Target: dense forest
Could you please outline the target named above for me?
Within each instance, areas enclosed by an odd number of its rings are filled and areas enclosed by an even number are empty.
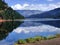
[[[1,18],[5,20],[12,19],[10,20],[19,19],[24,19],[24,17],[22,15],[15,11],[10,7],[8,7],[8,6],[4,1],[0,0],[0,18],[3,17]],[[23,21],[21,22],[16,22],[13,21],[9,22],[5,22],[1,23],[0,21],[0,40],[5,39],[8,34],[14,30],[12,29],[14,29],[20,25]]]

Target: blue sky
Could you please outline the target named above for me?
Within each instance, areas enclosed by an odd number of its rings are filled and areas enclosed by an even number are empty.
[[[7,2],[5,3],[9,3],[7,4],[15,10],[41,10],[45,11],[48,10],[52,10],[52,9],[60,7],[60,0],[4,0]]]

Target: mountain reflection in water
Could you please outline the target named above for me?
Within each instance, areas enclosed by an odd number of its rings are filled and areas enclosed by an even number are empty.
[[[34,20],[34,21],[31,18],[30,21],[29,20],[25,20],[24,23],[21,24],[20,20],[14,20],[14,21],[10,21],[10,22],[4,22],[2,23],[1,21],[0,24],[1,26],[0,26],[0,40],[4,41],[4,42],[0,42],[0,45],[2,44],[3,45],[3,43],[4,43],[4,45],[7,44],[7,45],[12,45],[16,41],[20,39],[24,39],[29,37],[32,37],[37,35],[48,36],[48,35],[53,35],[59,32],[60,33],[60,28],[57,28],[60,27],[59,21],[60,22],[60,19],[59,20],[52,20],[52,19],[50,20],[49,18],[48,20],[45,21],[45,20],[44,21],[43,20],[42,21],[39,18],[38,20]],[[55,27],[56,25],[57,27]],[[4,40],[2,40],[3,38]],[[37,31],[37,30],[39,30]],[[44,32],[44,31],[46,31]],[[52,21],[51,20],[52,20]],[[10,33],[11,32],[11,33]],[[27,32],[27,33],[26,32]]]
[[[13,22],[15,21],[12,21],[8,22],[0,22],[0,40],[1,40],[5,39],[8,35],[9,33],[13,31],[13,29],[17,28],[21,23],[22,22],[15,22],[17,21]]]

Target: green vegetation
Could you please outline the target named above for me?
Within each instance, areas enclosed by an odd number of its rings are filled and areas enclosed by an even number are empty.
[[[23,40],[22,38],[22,40],[18,40],[16,44],[14,45],[22,44],[31,43],[35,43],[37,41],[46,40],[46,37],[38,36],[37,36],[33,38],[28,38]]]
[[[37,41],[46,40],[46,37],[38,36],[37,36],[33,38],[28,38],[23,40],[23,39],[18,40],[16,44],[15,42],[15,45],[22,44],[31,43],[35,43]]]
[[[38,41],[45,40],[50,40],[56,38],[60,38],[60,34],[55,34],[57,35],[45,37],[41,36],[36,36],[32,38],[22,39],[18,40],[16,44],[15,42],[15,45],[22,44],[30,43],[34,43]]]
[[[47,38],[48,40],[56,38],[56,36],[48,36]]]
[[[60,34],[56,34],[56,38],[60,38]]]
[[[48,38],[40,36],[35,36],[37,37],[34,37],[36,41],[45,40]]]
[[[13,10],[9,7],[10,8],[8,8],[2,13],[1,14],[4,18],[5,19],[12,19],[10,20],[19,19],[23,19],[24,17],[20,15],[20,14]]]
[[[0,1],[0,10],[3,10],[8,7],[6,3],[1,0]]]
[[[34,43],[35,41],[35,39],[33,38],[30,38],[26,39],[26,42],[30,43]]]
[[[20,14],[12,9],[11,7],[7,7],[9,6],[4,2],[1,0],[0,1],[0,19],[2,16],[2,19],[6,20],[11,19],[9,20],[20,19],[24,19],[24,17]],[[10,22],[5,22],[1,23],[0,21],[0,40],[5,39],[8,35],[9,33],[13,31],[13,29],[14,29],[19,26],[22,22],[23,21],[17,22],[12,21]]]
[[[18,44],[25,44],[27,42],[25,40],[21,39],[22,40],[18,40]]]

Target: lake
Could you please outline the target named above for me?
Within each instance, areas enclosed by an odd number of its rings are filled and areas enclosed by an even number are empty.
[[[39,36],[40,35],[40,36],[50,36],[51,34],[52,36],[58,33],[60,33],[60,19],[25,19],[24,22],[22,24],[19,24],[20,23],[20,20],[14,20],[14,22],[11,21],[11,22],[4,22],[4,23],[0,23],[0,29],[4,31],[4,33],[1,32],[0,34],[3,34],[3,36],[0,36],[0,37],[2,37],[0,40],[2,41],[0,41],[0,45],[14,45],[15,42],[18,41],[19,39],[25,39],[30,37]],[[9,34],[5,34],[7,31]],[[6,31],[4,31],[5,29]],[[9,32],[8,30],[10,30]],[[12,30],[13,30],[13,31]],[[12,31],[12,32],[11,31]],[[5,35],[5,36],[4,35]]]

